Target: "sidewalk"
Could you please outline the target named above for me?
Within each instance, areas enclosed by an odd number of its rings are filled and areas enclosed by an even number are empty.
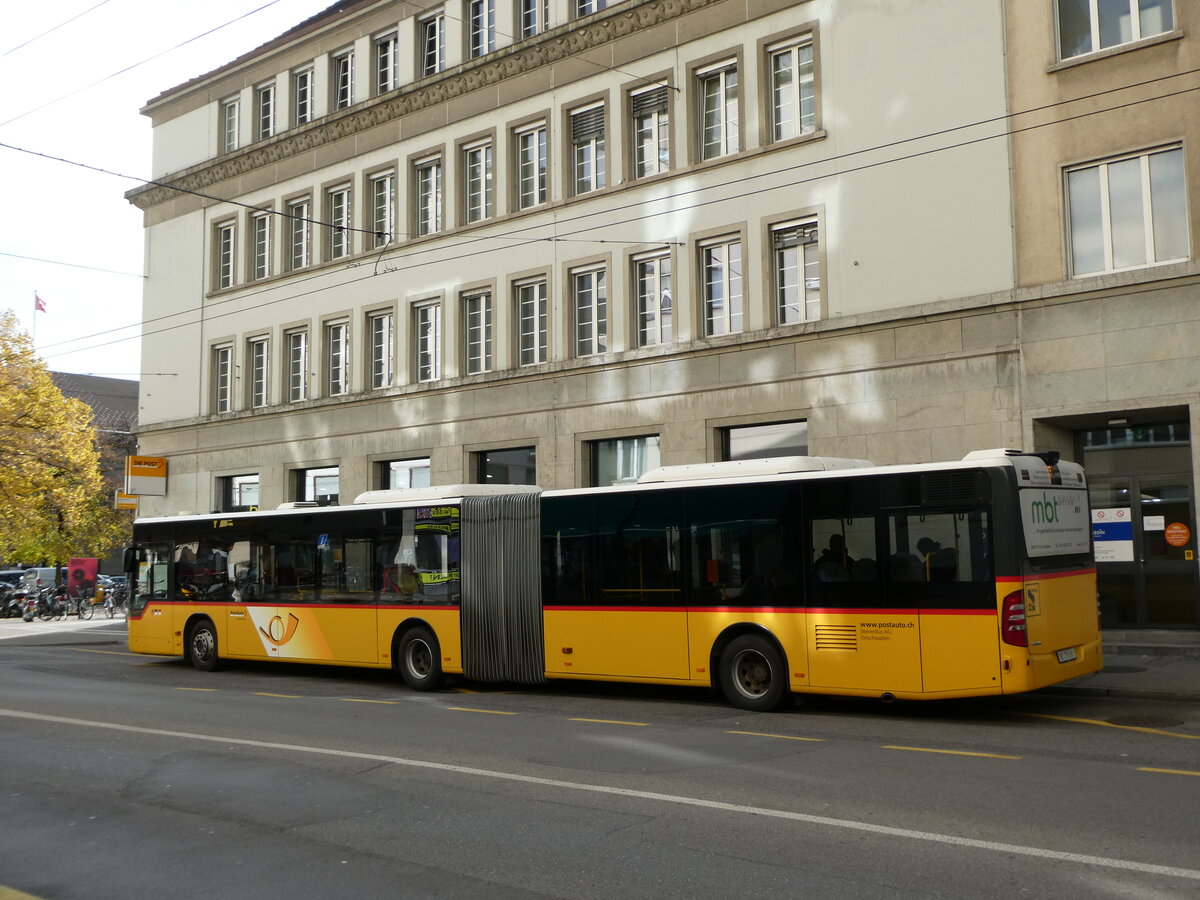
[[[1142,654],[1106,651],[1103,671],[1043,689],[1044,692],[1087,696],[1200,702],[1200,655],[1186,655]]]

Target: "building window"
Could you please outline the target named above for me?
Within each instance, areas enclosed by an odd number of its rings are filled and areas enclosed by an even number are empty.
[[[274,132],[275,98],[275,84],[271,83],[257,88],[255,93],[257,128],[257,136],[259,140],[271,137]]]
[[[647,435],[589,442],[590,474],[592,487],[634,483],[642,475],[660,465],[659,435]]]
[[[379,95],[395,90],[399,85],[398,48],[397,35],[392,33],[376,40],[374,45],[375,53],[375,93]]]
[[[483,451],[475,454],[477,484],[511,484],[532,485],[536,484],[536,447],[522,447],[516,448]]]
[[[395,175],[389,172],[371,177],[370,186],[372,210],[371,218],[373,248],[379,249],[391,244],[393,239],[395,212]]]
[[[289,270],[295,270],[307,267],[310,263],[310,218],[311,206],[308,197],[288,203],[288,262]]]
[[[669,343],[672,339],[672,263],[669,251],[662,251],[637,257],[633,260],[637,302],[638,346],[648,346]]]
[[[735,63],[728,62],[697,73],[700,101],[700,154],[703,161],[734,153],[739,149],[738,73]]]
[[[348,323],[343,321],[325,324],[326,395],[331,396],[343,395],[349,392],[349,346]]]
[[[821,285],[817,221],[813,219],[779,225],[771,227],[771,241],[773,258],[776,320],[778,324],[791,324],[819,320],[821,313]]]
[[[236,274],[236,227],[233,222],[216,226],[215,242],[216,246],[216,279],[218,290],[234,286]]]
[[[258,508],[260,500],[260,483],[258,474],[239,475],[220,478],[221,492],[221,507],[223,512],[239,512],[250,511]]]
[[[440,11],[435,14],[419,20],[417,28],[419,45],[418,50],[421,77],[432,75],[442,71],[445,66],[445,42],[444,13]]]
[[[816,130],[814,55],[811,37],[798,41],[768,49],[770,76],[772,141],[780,141],[810,133]]]
[[[705,334],[709,336],[737,333],[742,331],[743,306],[741,244],[740,240],[732,239],[701,245],[701,257]]]
[[[313,73],[311,69],[306,69],[293,74],[293,113],[296,126],[306,124],[313,120]]]
[[[465,343],[465,367],[468,374],[478,374],[491,371],[493,367],[493,315],[492,296],[489,291],[463,295],[463,304]]]
[[[220,104],[221,132],[222,137],[221,142],[222,152],[227,153],[238,149],[239,121],[239,101],[236,97],[224,101]]]
[[[427,457],[403,460],[391,460],[378,463],[379,483],[381,489],[408,489],[429,487],[431,483],[431,475],[430,459]]]
[[[429,303],[416,306],[414,312],[416,349],[416,374],[418,382],[429,382],[438,380],[441,376],[441,305],[437,303]]]
[[[520,283],[515,287],[516,295],[518,330],[518,361],[522,367],[547,362],[548,338],[547,285],[543,280]]]
[[[602,268],[571,273],[571,285],[575,324],[575,349],[577,357],[607,352],[607,326],[606,273]]]
[[[1057,0],[1057,18],[1060,59],[1067,59],[1169,32],[1174,28],[1172,0]]]
[[[271,238],[272,224],[272,213],[260,213],[251,216],[251,225],[253,246],[252,251],[252,277],[256,280],[265,279],[271,275],[272,242]]]
[[[1183,152],[1180,146],[1068,170],[1066,177],[1070,239],[1071,274],[1076,276],[1183,260],[1188,257],[1190,242],[1188,230]]]
[[[295,500],[300,501],[316,502],[322,505],[337,504],[339,495],[339,466],[295,470]]]
[[[440,231],[442,227],[442,166],[440,157],[421,161],[415,164],[416,206],[415,215],[416,234],[420,237]]]
[[[248,405],[252,408],[261,408],[267,406],[269,402],[269,341],[266,337],[250,339],[247,343],[247,355],[249,374],[248,397]]]
[[[573,190],[576,195],[604,188],[606,181],[605,143],[605,109],[603,103],[570,113],[570,125],[572,150]]]
[[[520,209],[526,209],[547,202],[547,133],[544,123],[517,132],[516,137],[517,163],[517,204]]]
[[[535,36],[547,30],[549,26],[549,0],[519,0],[519,29],[521,38],[527,38]]]
[[[329,228],[329,240],[326,248],[329,259],[335,259],[351,255],[351,192],[349,187],[340,187],[328,191],[326,197],[327,221]]]
[[[574,4],[576,17],[580,17],[588,15],[604,10],[607,4],[607,0],[575,0]]]
[[[469,57],[473,59],[494,51],[496,31],[495,24],[495,0],[469,0],[469,19],[468,23],[469,33]]]
[[[354,56],[353,51],[347,51],[333,56],[332,75],[333,107],[335,111],[347,108],[353,103],[354,85]]]
[[[308,393],[308,331],[301,330],[290,332],[286,335],[288,382],[288,402],[297,402],[307,399]]]
[[[632,117],[633,156],[635,177],[641,178],[666,172],[669,168],[669,139],[668,88],[664,85],[658,85],[633,93],[630,98]]]
[[[731,461],[791,456],[808,456],[808,423],[804,419],[767,424],[732,427],[720,429],[722,459]]]
[[[213,408],[215,413],[225,413],[231,411],[232,367],[232,347],[228,346],[214,347],[213,354]]]
[[[465,147],[463,151],[465,222],[472,223],[491,217],[493,213],[493,148],[490,141]]]
[[[395,361],[394,344],[394,315],[390,312],[371,315],[368,319],[368,325],[370,337],[370,367],[371,387],[376,389],[391,387],[394,381],[394,365]]]

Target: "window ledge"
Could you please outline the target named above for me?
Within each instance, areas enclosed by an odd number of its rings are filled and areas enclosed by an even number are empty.
[[[1047,66],[1046,73],[1052,73],[1102,59],[1106,59],[1117,55],[1176,40],[1182,39],[1184,35],[1183,29],[1177,28],[1171,31],[1138,40],[1091,52],[1059,61]]]

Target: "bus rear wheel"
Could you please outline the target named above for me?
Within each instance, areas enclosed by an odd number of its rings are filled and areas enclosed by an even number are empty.
[[[213,671],[218,667],[219,661],[217,637],[215,626],[209,621],[202,621],[193,626],[189,633],[187,644],[189,660],[194,667],[201,671]]]
[[[770,641],[755,635],[744,635],[733,640],[722,652],[719,665],[720,684],[728,701],[737,708],[755,711],[770,711],[780,706],[788,692],[788,682],[782,655]]]
[[[413,627],[404,634],[399,643],[397,656],[402,678],[409,687],[418,691],[428,691],[436,689],[442,682],[440,647],[436,638],[426,627]]]

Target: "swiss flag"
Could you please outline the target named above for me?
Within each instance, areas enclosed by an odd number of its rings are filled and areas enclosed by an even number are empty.
[[[45,303],[35,291],[35,310],[37,311],[46,312],[47,310]]]

